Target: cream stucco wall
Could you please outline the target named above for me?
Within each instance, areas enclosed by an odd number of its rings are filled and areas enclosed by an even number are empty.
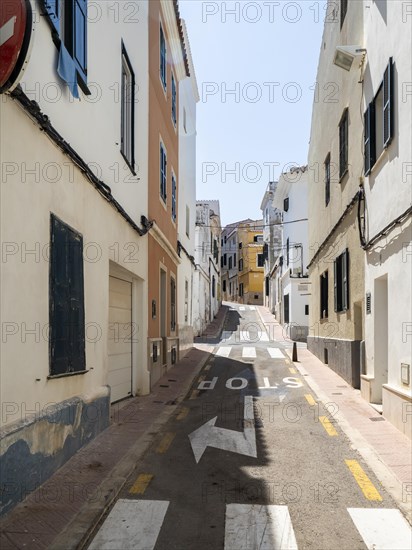
[[[341,32],[337,21],[335,24],[325,23],[320,52],[317,76],[317,89],[313,105],[311,135],[308,159],[309,191],[308,201],[309,225],[309,261],[310,263],[321,244],[329,237],[325,247],[309,268],[311,288],[311,303],[309,325],[309,335],[347,339],[355,339],[354,310],[354,302],[363,302],[364,288],[363,252],[360,246],[356,222],[356,208],[350,209],[349,214],[336,230],[331,234],[333,228],[358,190],[363,171],[362,133],[363,121],[360,112],[362,97],[362,86],[359,82],[360,77],[359,60],[355,61],[352,70],[348,72],[334,65],[333,60],[336,46],[350,44],[363,45],[363,2],[351,2]],[[334,313],[333,286],[333,261],[346,247],[350,251],[350,311],[339,314]],[[348,174],[339,182],[339,123],[345,108],[349,110],[348,150],[349,166]],[[320,274],[329,268],[329,317],[327,321],[320,321]],[[329,152],[331,156],[331,184],[329,205],[325,207],[324,174],[324,162]]]

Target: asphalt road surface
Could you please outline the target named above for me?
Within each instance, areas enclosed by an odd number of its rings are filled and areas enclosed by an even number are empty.
[[[221,550],[294,550],[362,550],[367,548],[402,550],[412,548],[411,530],[394,502],[334,420],[337,405],[320,403],[286,355],[284,342],[270,341],[255,307],[233,304],[227,316],[222,339],[216,347],[214,355],[196,379],[188,395],[136,469],[120,496],[94,537],[89,549]]]

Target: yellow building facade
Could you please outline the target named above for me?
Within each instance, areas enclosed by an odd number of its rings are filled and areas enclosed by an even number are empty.
[[[238,302],[248,304],[263,305],[264,260],[263,249],[263,220],[258,220],[239,225],[238,230],[238,284]]]

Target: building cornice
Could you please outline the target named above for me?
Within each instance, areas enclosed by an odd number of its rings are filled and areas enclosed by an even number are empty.
[[[176,264],[180,264],[182,260],[177,253],[177,252],[173,247],[159,227],[155,221],[150,234],[156,241],[167,253],[174,261]]]
[[[172,56],[174,69],[176,73],[176,77],[179,82],[187,76],[190,76],[187,60],[182,28],[176,0],[172,2],[169,0],[160,0],[162,12],[167,33],[169,40],[169,44]]]

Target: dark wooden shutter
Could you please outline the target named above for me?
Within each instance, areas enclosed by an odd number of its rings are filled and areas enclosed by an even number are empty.
[[[347,248],[342,255],[342,310],[345,311],[349,309],[349,251]]]
[[[84,306],[84,291],[83,268],[83,239],[79,234],[69,230],[69,252],[68,256],[69,264],[69,273],[70,295],[69,300],[70,354],[70,369],[72,372],[85,370],[85,329]]]
[[[383,108],[383,117],[384,139],[384,148],[388,147],[393,137],[394,131],[394,109],[393,102],[394,104],[393,67],[393,59],[390,57],[389,63],[384,73],[383,86],[384,103]]]
[[[87,80],[87,0],[74,0],[73,13],[73,58],[77,69],[82,79],[86,84]]]
[[[338,264],[337,260],[334,260],[334,311],[337,312],[338,310]]]
[[[52,26],[53,26],[57,33],[60,33],[60,11],[59,0],[43,0],[43,4],[45,11]]]
[[[69,371],[70,360],[69,341],[69,312],[67,306],[69,295],[68,260],[67,256],[68,248],[67,232],[64,227],[56,218],[52,217],[51,224],[50,278],[49,312],[50,332],[50,371],[51,375],[64,373]]]
[[[85,370],[85,337],[84,304],[83,259],[82,255],[83,243],[81,235],[74,231],[52,215],[51,222],[50,286],[49,308],[50,328],[50,375],[56,375]]]
[[[375,118],[375,105],[373,101],[369,105],[364,115],[364,147],[365,167],[364,165],[365,177],[369,174],[376,161],[376,149]]]
[[[339,175],[341,179],[347,171],[348,163],[348,110],[346,109],[342,117],[339,127]]]

